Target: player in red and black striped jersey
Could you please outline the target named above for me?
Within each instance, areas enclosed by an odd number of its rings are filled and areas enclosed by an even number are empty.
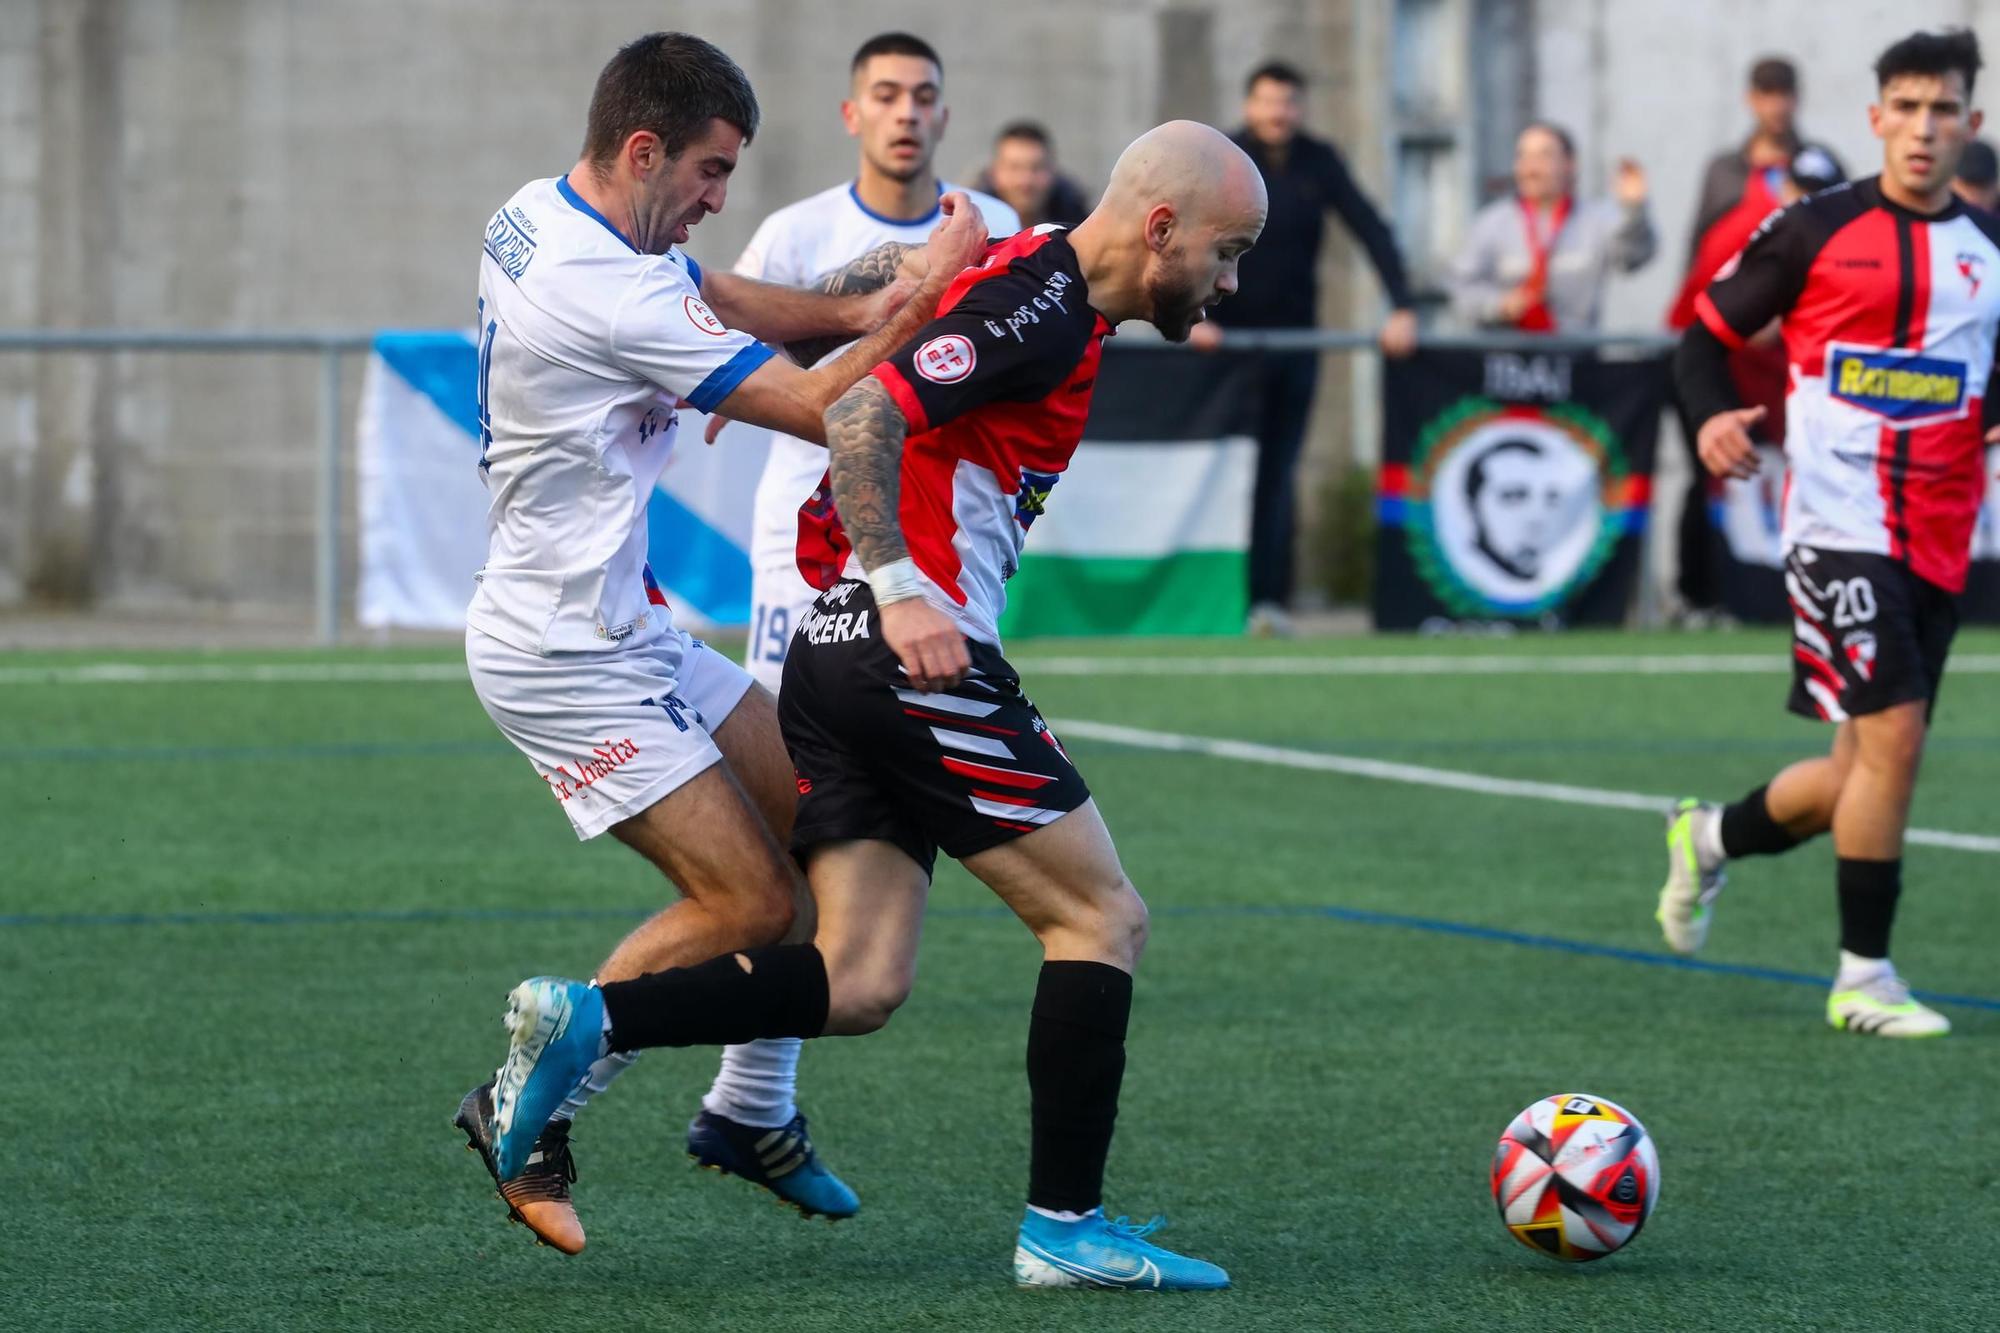
[[[1016,1237],[1015,1279],[1023,1285],[1201,1289],[1228,1285],[1222,1268],[1151,1245],[1149,1230],[1104,1217],[1101,1183],[1122,1081],[1133,972],[1147,935],[1147,914],[1084,783],[1001,655],[995,622],[1023,540],[1080,441],[1102,339],[1124,320],[1146,320],[1177,341],[1235,286],[1237,262],[1262,231],[1267,197],[1253,162],[1218,131],[1175,121],[1144,134],[1120,156],[1100,206],[1071,233],[1047,227],[999,244],[949,286],[934,321],[827,412],[833,510],[808,508],[802,564],[826,589],[787,654],[780,709],[801,798],[793,845],[812,886],[819,916],[814,944],[758,949],[601,988],[609,1050],[868,1032],[883,1025],[908,994],[935,854],[942,849],[992,887],[1045,948],[1027,1041],[1032,1126],[1028,1205]]]
[[[1896,1036],[1942,1035],[1949,1021],[1912,997],[1888,960],[1908,807],[1965,584],[1976,517],[1986,490],[1985,445],[2000,441],[2000,399],[1993,386],[1996,335],[2000,333],[2000,219],[1961,205],[1950,189],[1960,156],[1982,123],[1970,100],[1981,57],[1971,32],[1919,33],[1891,47],[1876,64],[1880,96],[1869,117],[1885,148],[1882,174],[1819,192],[1772,216],[1705,292],[1676,360],[1676,380],[1705,465],[1716,475],[1753,476],[1758,465],[1747,430],[1765,411],[1736,401],[1725,356],[1777,319],[1790,368],[1784,444],[1789,472],[1783,508],[1786,583],[1794,614],[1792,711],[1838,724],[1829,756],[1796,764],[1727,808],[1684,800],[1669,823],[1670,872],[1657,914],[1671,946],[1690,953],[1705,941],[1726,858],[1782,852],[1831,829],[1839,859],[1840,963],[1827,1011],[1833,1027]]]

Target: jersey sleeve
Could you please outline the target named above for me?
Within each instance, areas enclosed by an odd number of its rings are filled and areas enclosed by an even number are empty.
[[[1070,301],[1051,295],[1042,281],[1011,273],[979,282],[947,314],[939,316],[871,372],[897,403],[914,434],[933,429],[986,404],[999,401],[1030,402],[1043,398],[1060,386],[1076,368],[1095,318],[1078,290]]]
[[[1733,350],[1740,347],[1773,320],[1786,314],[1798,299],[1814,257],[1804,205],[1795,205],[1768,216],[1737,255],[1725,264],[1694,304],[1697,316],[1716,338]]]
[[[662,262],[630,290],[613,313],[609,344],[614,361],[628,372],[688,401],[696,409],[709,413],[772,355],[771,350],[745,333],[725,327],[701,299],[691,276],[674,264]]]

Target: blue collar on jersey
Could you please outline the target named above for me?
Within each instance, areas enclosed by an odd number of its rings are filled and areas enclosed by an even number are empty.
[[[594,219],[630,249],[638,253],[637,247],[614,225],[579,195],[570,184],[566,174],[558,179],[557,188],[562,197],[579,211]]]
[[[920,217],[911,219],[901,219],[885,216],[869,208],[862,200],[858,192],[858,182],[851,182],[848,192],[853,203],[868,218],[887,225],[903,227],[924,225],[934,221],[941,213],[941,205],[935,205],[930,212]],[[937,189],[940,200],[945,190],[943,181],[938,181]]]

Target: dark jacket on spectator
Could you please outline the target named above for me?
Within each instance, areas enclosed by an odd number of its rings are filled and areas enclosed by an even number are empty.
[[[1061,172],[1056,172],[1041,216],[1033,217],[1021,215],[1022,228],[1030,228],[1047,222],[1073,228],[1089,214],[1091,206],[1079,185]],[[981,170],[971,188],[997,197],[989,170]]]
[[[1688,250],[1690,264],[1695,259],[1703,237],[1718,220],[1737,207],[1744,197],[1751,171],[1749,152],[1754,136],[1737,148],[1723,152],[1710,159],[1705,171]],[[1804,140],[1795,133],[1787,150],[1796,151]]]
[[[1230,136],[1256,163],[1268,189],[1269,207],[1265,228],[1256,245],[1243,256],[1239,272],[1240,290],[1217,305],[1213,317],[1224,327],[1256,328],[1311,327],[1317,323],[1317,259],[1324,237],[1324,214],[1335,211],[1367,252],[1393,307],[1409,307],[1411,297],[1401,257],[1387,225],[1356,185],[1339,153],[1329,144],[1301,133],[1293,138],[1281,161],[1245,128]]]

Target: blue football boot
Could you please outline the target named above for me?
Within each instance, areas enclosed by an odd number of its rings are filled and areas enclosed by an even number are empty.
[[[537,1140],[562,1102],[583,1080],[604,1049],[604,1005],[601,991],[588,983],[553,977],[537,977],[519,984],[510,995],[504,1023],[510,1034],[510,1050],[494,1079],[489,1163],[502,1186],[527,1170]]]
[[[1024,1287],[1068,1287],[1087,1286],[1135,1290],[1217,1290],[1230,1286],[1226,1272],[1214,1264],[1183,1256],[1153,1245],[1144,1239],[1164,1224],[1163,1216],[1144,1224],[1134,1224],[1124,1217],[1108,1221],[1100,1210],[1072,1223],[1046,1217],[1029,1209],[1023,1217],[1013,1263],[1016,1283]]]
[[[705,1110],[690,1123],[687,1142],[688,1156],[705,1169],[739,1177],[763,1188],[805,1217],[824,1216],[834,1221],[854,1216],[860,1207],[857,1194],[821,1163],[808,1136],[805,1115],[797,1114],[785,1125],[776,1129],[748,1126]]]

